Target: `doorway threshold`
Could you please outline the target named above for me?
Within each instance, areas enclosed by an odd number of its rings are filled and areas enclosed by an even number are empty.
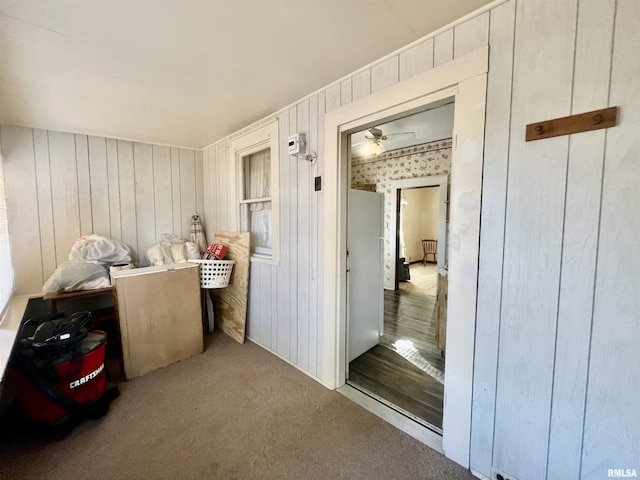
[[[362,407],[429,447],[443,454],[442,441],[442,430],[427,424],[408,412],[403,412],[395,406],[374,394],[359,388],[353,385],[347,383],[336,390],[340,393]]]

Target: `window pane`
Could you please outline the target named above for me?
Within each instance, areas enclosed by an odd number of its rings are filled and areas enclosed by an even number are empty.
[[[270,155],[270,148],[254,153],[243,158],[244,165],[245,185],[245,192],[244,199],[250,199],[271,197],[270,188],[271,162]]]
[[[251,248],[252,252],[265,253],[269,253],[272,246],[272,220],[271,201],[266,202],[259,202],[250,204],[249,211],[249,228],[251,235]]]

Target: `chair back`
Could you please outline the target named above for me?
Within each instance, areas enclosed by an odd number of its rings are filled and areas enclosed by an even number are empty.
[[[427,239],[423,239],[422,241],[423,253],[426,254],[433,254],[437,253],[437,240]]]

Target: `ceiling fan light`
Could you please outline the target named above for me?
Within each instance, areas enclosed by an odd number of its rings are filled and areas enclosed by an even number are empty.
[[[365,151],[366,156],[376,155],[380,154],[382,151],[382,146],[377,142],[368,142],[365,146],[364,152]]]

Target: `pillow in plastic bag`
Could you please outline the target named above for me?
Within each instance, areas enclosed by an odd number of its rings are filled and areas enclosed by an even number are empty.
[[[43,292],[48,293],[54,293],[62,290],[64,291],[87,290],[111,287],[109,274],[106,268],[99,263],[76,261],[69,261],[61,264],[54,272],[45,283],[43,287]]]
[[[172,242],[165,242],[156,244],[147,249],[147,256],[151,265],[156,266],[164,265],[174,263],[181,263],[191,259],[201,259],[199,249],[195,243],[182,240],[182,243]]]
[[[156,244],[151,247],[147,250],[147,256],[151,265],[156,266],[164,265],[163,251],[160,245]]]
[[[69,261],[96,261],[106,263],[126,263],[131,262],[131,251],[129,247],[122,242],[95,234],[80,237],[74,244],[70,252],[69,257]]]
[[[186,250],[187,258],[190,259],[198,259],[202,258],[200,253],[199,248],[195,243],[191,242],[186,242],[185,247],[186,245]]]

